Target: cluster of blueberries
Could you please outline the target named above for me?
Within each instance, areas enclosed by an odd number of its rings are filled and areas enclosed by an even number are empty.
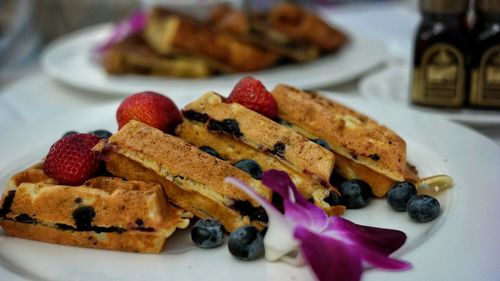
[[[230,233],[229,237],[228,246],[229,251],[236,259],[247,261],[259,259],[264,256],[264,248],[263,239],[266,229],[259,231],[256,227],[248,225],[249,226],[243,226]],[[191,239],[198,247],[206,249],[218,247],[224,242],[224,228],[218,220],[210,219],[203,219],[198,221],[197,221],[191,230]]]
[[[427,195],[418,195],[416,187],[410,182],[400,182],[392,186],[387,195],[387,202],[396,211],[407,211],[409,216],[417,222],[424,223],[434,219],[440,214],[440,206],[439,201],[432,197]],[[337,175],[331,178],[341,181],[337,182],[332,182],[332,184],[339,187],[340,197],[333,193],[325,200],[332,205],[340,204],[345,206],[349,209],[356,209],[361,208],[367,205],[373,196],[370,186],[364,181],[357,179],[346,180]],[[230,234],[228,246],[230,251],[236,258],[244,260],[253,260],[263,255],[263,237],[266,232],[259,232],[254,226],[244,226]],[[222,244],[224,237],[224,230],[222,225],[218,221],[209,219],[198,221],[192,230],[192,239],[196,245],[202,248],[212,248]],[[235,163],[234,166],[249,174],[254,178],[260,180],[263,172],[259,164],[255,161],[251,159],[244,159]],[[210,146],[201,146],[201,150],[211,155],[222,159],[218,152]],[[326,147],[327,143],[319,139],[311,140]]]
[[[431,196],[427,195],[417,195],[417,190],[411,182],[402,182],[394,185],[389,191],[387,197],[387,202],[394,210],[402,212],[403,211],[407,211],[410,217],[417,222],[423,223],[431,221],[439,215],[440,211],[440,204],[438,200]]]
[[[264,253],[264,248],[263,239],[266,229],[259,231],[256,227],[248,225],[238,228],[229,235],[228,248],[231,254],[238,259],[248,261],[257,259],[263,257]],[[223,242],[225,229],[218,220],[210,219],[203,219],[198,221],[191,230],[191,235],[192,241],[199,247],[205,249],[219,247]],[[254,178],[260,180],[263,172],[260,166],[256,161],[249,159],[244,159],[235,163],[234,166],[249,174]],[[198,148],[215,157],[222,159],[216,150],[208,146],[202,146]]]
[[[423,223],[431,221],[439,215],[440,211],[440,205],[438,200],[428,195],[418,195],[417,190],[413,183],[409,182],[400,182],[392,186],[387,195],[387,202],[394,210],[400,212],[407,211],[409,216],[416,222]],[[361,180],[353,179],[355,180],[344,180],[340,186],[340,192],[341,194],[340,203],[350,209],[355,209],[363,207],[367,205],[372,196],[371,188],[367,183]]]
[[[427,195],[417,195],[417,191],[414,185],[409,182],[401,182],[394,185],[387,194],[387,203],[396,211],[407,211],[409,216],[414,220],[418,222],[427,222],[432,220],[438,216],[440,212],[440,206],[439,201],[432,197]],[[259,231],[255,226],[243,226],[230,233],[229,237],[228,246],[229,252],[238,259],[247,261],[258,259],[264,255],[264,248],[263,239],[266,229]],[[224,240],[224,228],[219,221],[212,219],[204,219],[198,221],[191,230],[191,237],[193,242],[200,248],[214,248],[220,246]],[[359,180],[346,180],[341,184],[340,189],[341,194],[340,203],[351,209],[361,208],[367,205],[372,195],[370,187],[366,182]]]

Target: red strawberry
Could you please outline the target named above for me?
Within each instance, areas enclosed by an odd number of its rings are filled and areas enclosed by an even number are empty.
[[[73,134],[64,137],[52,145],[46,158],[44,165],[44,172],[49,176],[53,178],[60,184],[75,185],[81,185],[85,181],[95,175],[99,168],[99,161],[96,155],[91,149],[99,142],[100,138],[92,134]]]
[[[166,132],[173,132],[176,126],[182,122],[182,117],[180,112],[172,100],[158,93],[147,91],[134,94],[123,100],[118,109],[116,115],[119,127],[120,129],[131,120],[136,120],[144,123]]]
[[[269,118],[274,119],[278,116],[278,107],[276,102],[272,95],[269,93],[260,81],[252,77],[245,77],[236,84],[226,102],[232,103],[233,102],[238,103]]]

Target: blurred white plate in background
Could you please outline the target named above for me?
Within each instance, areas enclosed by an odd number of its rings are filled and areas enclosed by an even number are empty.
[[[241,77],[251,75],[261,80],[269,89],[280,83],[286,83],[297,87],[309,89],[330,86],[356,78],[365,72],[381,63],[385,57],[385,46],[381,43],[364,37],[349,33],[351,41],[342,49],[338,52],[305,64],[290,64],[258,72],[226,75],[222,75],[201,79],[186,79],[163,77],[152,77],[136,75],[111,76],[106,73],[100,64],[95,53],[95,47],[107,38],[112,27],[111,23],[84,29],[59,39],[48,47],[42,56],[43,69],[50,77],[74,87],[88,90],[105,94],[128,95],[138,91],[153,90],[172,96],[186,96],[197,97],[210,90],[218,91],[224,94],[231,89]]]
[[[410,66],[406,64],[402,65],[391,65],[385,69],[365,77],[359,82],[358,87],[361,95],[374,102],[379,102],[387,104],[391,104],[398,107],[409,108],[443,118],[475,126],[489,126],[500,125],[500,111],[473,109],[436,109],[412,105],[409,100],[410,92]]]

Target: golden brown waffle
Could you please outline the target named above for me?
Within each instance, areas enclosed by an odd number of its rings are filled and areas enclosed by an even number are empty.
[[[111,74],[129,74],[127,73],[161,76],[187,77],[191,78],[204,77],[211,75],[216,70],[211,67],[207,61],[197,57],[177,54],[161,55],[153,51],[142,39],[139,35],[133,35],[114,45],[107,49],[103,55],[103,64],[107,72]]]
[[[213,132],[222,133],[230,135],[242,142],[258,150],[274,156],[281,162],[300,173],[304,173],[312,176],[325,186],[328,186],[328,181],[334,166],[335,158],[333,153],[292,130],[281,125],[267,118],[262,115],[236,103],[227,103],[223,102],[222,97],[213,92],[209,92],[197,100],[187,105],[184,110],[184,116],[191,120],[205,123],[208,129]]]
[[[278,104],[280,118],[287,122],[289,127],[309,138],[319,138],[325,140],[337,157],[336,168],[343,177],[364,179],[371,186],[374,194],[379,197],[383,197],[394,182],[408,180],[415,181],[417,177],[416,172],[408,167],[406,160],[406,145],[405,141],[389,129],[377,123],[368,117],[344,106],[313,93],[307,93],[289,86],[279,85],[271,92]]]
[[[109,138],[107,143],[100,143],[95,149],[99,150],[106,155],[107,166],[109,171],[118,176],[147,181],[151,180],[161,183],[168,198],[176,205],[202,218],[215,218],[221,221],[227,230],[231,231],[242,225],[252,223],[261,228],[266,219],[260,218],[263,211],[256,201],[245,193],[229,184],[224,182],[225,177],[235,177],[245,182],[261,195],[269,200],[272,194],[270,190],[246,173],[234,167],[227,162],[212,156],[176,137],[166,134],[152,127],[136,121],[131,121],[119,131]]]
[[[232,9],[228,4],[221,4],[214,8],[211,15],[211,23],[215,29],[222,31],[235,36],[244,41],[270,51],[278,54],[284,57],[297,62],[304,62],[312,60],[316,58],[320,55],[319,48],[305,42],[295,40],[286,34],[274,28],[266,22],[266,17],[253,15],[238,10]]]
[[[162,250],[166,239],[178,228],[188,227],[190,214],[168,203],[159,184],[136,181],[126,181],[122,179],[113,177],[98,177],[88,180],[81,186],[71,186],[59,185],[43,173],[42,165],[36,165],[12,177],[3,195],[0,212],[0,224],[7,235],[29,239],[74,246],[151,253],[157,253]]]
[[[311,177],[293,170],[274,157],[253,148],[239,141],[228,135],[210,133],[203,123],[189,120],[185,118],[183,123],[176,127],[176,131],[177,135],[188,142],[198,147],[208,146],[216,150],[221,158],[234,165],[238,161],[246,159],[251,159],[257,162],[263,171],[274,169],[286,171],[299,190],[307,199],[313,200],[316,205],[322,208],[330,215],[342,215],[344,211],[344,206],[333,206],[326,202],[328,196],[332,193],[339,195],[338,191],[332,187],[328,188],[321,185],[317,182],[313,181]]]
[[[332,27],[325,22],[317,15],[298,6],[291,3],[283,3],[272,8],[268,15],[266,15],[266,21],[271,27],[285,34],[289,37],[300,42],[305,42],[318,48],[323,52],[332,52],[337,50],[345,44],[348,40],[347,36],[340,31]]]
[[[158,7],[150,11],[144,33],[144,37],[148,44],[157,52],[161,54],[170,54],[173,52],[180,52],[201,57],[217,65],[221,65],[225,66],[225,70],[230,70],[236,72],[243,72],[261,70],[269,67],[275,64],[280,57],[276,54],[262,49],[253,45],[247,43],[233,36],[214,30],[208,25],[186,16]]]

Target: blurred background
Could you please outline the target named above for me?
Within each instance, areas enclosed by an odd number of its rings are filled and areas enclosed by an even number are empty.
[[[55,39],[63,35],[82,28],[105,22],[118,20],[127,16],[140,5],[137,0],[84,0],[80,1],[62,0],[1,0],[0,5],[0,86],[34,69],[42,48]]]
[[[101,23],[116,23],[125,19],[138,9],[146,10],[155,5],[160,4],[203,18],[209,14],[210,7],[221,2],[228,2],[237,8],[253,11],[266,10],[284,0],[95,0],[0,0],[0,122],[0,131],[52,116],[55,109],[64,113],[118,101],[125,95],[145,87],[154,90],[161,82],[168,95],[184,92],[199,93],[208,89],[219,90],[213,86],[234,85],[234,76],[218,75],[209,79],[186,83],[181,80],[159,78],[147,79],[137,76],[119,76],[107,75],[98,61],[89,55],[97,44],[76,49],[70,57],[64,57],[64,51],[51,61],[57,67],[63,67],[57,75],[46,66],[41,66],[41,58],[47,58],[47,50],[54,50],[58,43],[67,43],[78,37],[88,39],[95,34]],[[410,102],[414,69],[414,49],[416,45],[417,29],[426,21],[419,6],[424,1],[433,9],[453,9],[456,3],[466,3],[472,7],[474,1],[454,0],[288,0],[315,12],[326,22],[346,32],[352,40],[345,48],[331,56],[321,56],[313,66],[325,66],[321,83],[312,83],[313,74],[303,75],[301,71],[322,69],[307,69],[308,64],[297,64],[296,69],[300,69],[295,78],[282,71],[279,82],[297,83],[298,87],[315,90],[325,90],[335,94],[408,108],[467,125],[500,142],[500,111],[487,109],[473,109],[462,103],[465,107],[458,110],[418,106]],[[422,33],[423,37],[434,36],[431,32],[446,33],[447,27],[431,16],[429,30]],[[256,72],[257,77],[264,80],[279,72],[272,69],[268,72]],[[500,0],[478,0],[500,9]],[[487,32],[498,34],[500,20],[496,21]],[[469,31],[454,34],[461,40],[469,40]],[[467,84],[469,72],[458,82]],[[82,70],[74,66],[75,62],[88,68]],[[497,84],[492,84],[491,90],[497,91]],[[276,80],[267,82],[270,88]],[[43,96],[34,92],[43,91]],[[466,84],[466,94],[470,90]],[[70,59],[72,55],[79,58]],[[455,22],[466,22],[461,19]],[[199,87],[194,89],[196,83]]]
[[[83,0],[76,1],[67,0],[1,0],[0,5],[0,86],[37,69],[37,61],[42,49],[52,41],[61,36],[82,28],[106,22],[117,21],[124,18],[140,7],[147,8],[155,4],[161,3],[171,5],[184,5],[188,2],[199,2],[201,7],[194,12],[203,15],[204,4],[214,2],[209,0]],[[350,25],[354,28],[369,33],[375,29],[382,35],[390,34],[390,39],[412,30],[417,23],[418,14],[415,0],[394,0],[390,1],[374,0],[318,0],[314,1],[296,0],[294,2],[320,12],[324,9],[333,10],[334,15],[338,14],[338,19],[333,20]],[[234,6],[255,10],[265,9],[282,1],[254,0],[256,1],[229,0]],[[410,46],[410,41],[402,47],[399,43],[387,40],[388,46],[396,52]],[[412,34],[406,34],[398,41],[403,42],[409,38]],[[409,11],[404,11],[398,15],[393,9],[405,9]],[[396,21],[401,22],[397,27],[391,23]],[[403,21],[394,17],[403,17]]]

